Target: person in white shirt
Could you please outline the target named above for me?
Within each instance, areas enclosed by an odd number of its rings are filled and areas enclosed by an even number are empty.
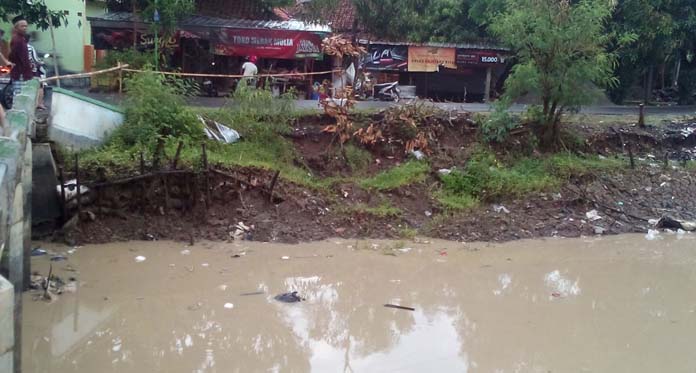
[[[258,73],[258,68],[256,64],[257,60],[257,56],[251,56],[247,58],[247,61],[242,66],[242,75],[244,76],[243,81],[246,85],[255,88],[257,81],[256,77]]]

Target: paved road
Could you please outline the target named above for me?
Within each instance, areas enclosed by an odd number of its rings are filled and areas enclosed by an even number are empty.
[[[608,106],[589,106],[581,108],[581,113],[585,114],[600,115],[622,115],[637,114],[638,110],[636,106],[626,106],[610,105]],[[646,114],[651,115],[696,115],[696,106],[668,106],[654,107],[646,107]],[[438,107],[448,110],[457,110],[473,112],[487,112],[491,110],[490,104],[479,103],[433,103]],[[225,98],[197,97],[192,97],[187,99],[188,104],[192,106],[212,108],[220,107],[226,104],[229,100]],[[122,96],[114,93],[93,93],[86,90],[75,90],[75,92],[103,101],[114,104],[119,104],[122,100]],[[392,102],[370,101],[362,101],[357,103],[357,109],[377,109],[384,108],[396,104]],[[316,101],[306,100],[296,100],[296,106],[300,109],[320,109]],[[510,112],[523,112],[527,109],[528,105],[516,104],[510,108]]]

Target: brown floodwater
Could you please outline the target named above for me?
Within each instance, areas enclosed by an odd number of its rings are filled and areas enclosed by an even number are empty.
[[[67,253],[70,247],[42,244],[44,248],[66,253],[67,261],[49,262],[49,256],[32,257],[32,266],[45,276],[50,263],[61,278],[77,277],[77,292],[63,294],[51,303],[24,297],[23,362],[24,372],[526,372],[696,372],[696,236],[663,235],[662,239],[650,241],[639,235],[598,238],[520,241],[497,245],[431,241],[410,242],[332,240],[300,245],[204,242],[191,247],[176,242],[134,242],[84,246]],[[306,301],[289,304],[275,300],[274,295],[295,290]],[[384,307],[385,303],[412,307],[414,311]]]

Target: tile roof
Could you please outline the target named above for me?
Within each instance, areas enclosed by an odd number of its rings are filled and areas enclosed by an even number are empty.
[[[201,15],[214,17],[227,18],[258,19],[267,19],[273,14],[267,14],[265,10],[261,5],[259,1],[253,0],[201,0],[196,1],[197,7],[197,13]]]
[[[184,28],[190,27],[197,28],[225,28],[248,29],[269,29],[331,33],[331,28],[327,26],[302,22],[297,20],[282,21],[270,20],[257,20],[226,18],[221,18],[198,15],[193,15],[183,18],[180,22],[180,26]],[[124,12],[112,12],[88,18],[92,23],[92,27],[102,27],[115,26],[120,23],[123,24],[132,24],[134,20],[132,13]],[[136,16],[135,23],[145,24]]]

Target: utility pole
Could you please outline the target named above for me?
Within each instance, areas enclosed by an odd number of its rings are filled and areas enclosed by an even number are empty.
[[[54,71],[56,76],[60,76],[57,55],[56,50],[56,46],[54,34],[54,29],[52,19],[52,15],[48,11],[48,20],[51,39],[52,47],[51,45],[52,50],[51,53],[53,58],[54,64]],[[60,79],[56,79],[56,83],[58,87],[61,87]],[[45,0],[44,1],[44,6],[46,6]]]
[[[155,70],[159,70],[159,53],[158,49],[159,45],[158,32],[160,17],[157,7],[157,0],[155,0],[155,8],[153,16],[154,23],[155,23],[154,38],[154,42],[155,64]]]

